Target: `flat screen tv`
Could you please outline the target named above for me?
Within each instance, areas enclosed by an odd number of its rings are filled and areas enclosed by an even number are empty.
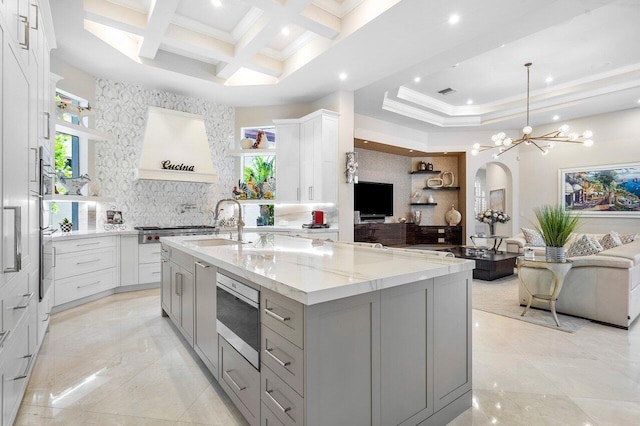
[[[379,218],[383,218],[386,216],[393,216],[393,184],[387,183],[365,182],[361,181],[354,186],[354,210],[359,211],[362,219]]]

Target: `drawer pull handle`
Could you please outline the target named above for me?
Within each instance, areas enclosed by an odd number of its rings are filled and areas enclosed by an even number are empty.
[[[242,387],[239,386],[237,382],[233,379],[229,373],[234,370],[229,370],[224,372],[229,380],[238,391],[242,391],[242,390],[246,389],[246,386]]]
[[[208,266],[210,265],[207,265],[201,262],[197,261],[195,263],[196,265],[201,267],[205,269],[210,267]]]
[[[20,47],[24,50],[29,50],[30,48],[29,34],[30,26],[29,20],[27,16],[19,15],[18,18],[20,22],[24,25],[24,42],[20,42],[18,43]]]
[[[283,317],[279,315],[274,312],[272,307],[266,307],[264,311],[266,312],[264,313],[282,322],[289,321],[290,319],[290,317]]]
[[[38,30],[39,28],[39,6],[34,4],[31,4],[31,6],[35,8],[35,13],[36,11],[35,18],[35,27],[33,26],[29,27],[34,30]]]
[[[98,262],[101,260],[99,259],[94,259],[90,260],[81,262],[77,262],[77,265],[81,265],[91,263]]]
[[[22,357],[23,359],[25,358],[29,358],[29,362],[28,362],[26,367],[22,375],[14,377],[13,379],[14,381],[19,380],[25,379],[27,377],[29,369],[30,369],[33,358],[33,354],[29,354]]]
[[[101,283],[101,280],[91,283],[79,286],[77,286],[78,289],[87,287],[96,285]]]
[[[1,333],[0,334],[0,346],[2,346],[9,335],[11,331],[9,330],[8,330]]]
[[[267,395],[271,400],[283,413],[288,413],[286,412],[291,411],[291,407],[283,407],[272,395],[273,390],[266,390],[266,393]]]
[[[14,224],[13,243],[14,251],[13,255],[14,261],[14,267],[4,267],[4,273],[20,272],[22,268],[21,261],[22,263],[22,251],[21,244],[22,238],[21,215],[21,207],[9,207],[9,206],[2,208],[5,210],[14,210]]]
[[[285,367],[291,364],[291,362],[287,361],[288,362],[283,361],[276,356],[272,353],[273,349],[274,348],[266,348],[265,350],[268,355],[273,359],[280,365],[283,367]]]
[[[32,293],[24,294],[23,293],[22,297],[27,297],[27,302],[22,305],[14,306],[13,308],[14,310],[25,309],[29,306],[29,304],[34,296],[35,293],[33,291]]]
[[[76,244],[77,248],[78,247],[93,245],[98,245],[102,243],[100,242],[92,242],[88,243]]]

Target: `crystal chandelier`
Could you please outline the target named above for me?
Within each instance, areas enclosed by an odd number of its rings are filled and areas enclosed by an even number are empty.
[[[586,130],[581,134],[571,132],[568,125],[562,125],[559,129],[543,135],[537,136],[532,136],[533,130],[529,123],[530,78],[530,67],[533,63],[528,63],[524,64],[527,70],[527,97],[526,120],[526,126],[522,129],[523,137],[514,140],[506,136],[504,132],[501,132],[492,136],[493,145],[481,145],[478,143],[474,144],[471,152],[474,156],[481,152],[491,149],[497,148],[499,151],[493,155],[494,160],[502,154],[517,146],[522,143],[526,145],[533,145],[540,150],[542,155],[547,155],[550,149],[554,148],[556,142],[564,142],[569,143],[582,144],[587,147],[592,146],[594,142],[591,138],[593,134],[590,130]]]

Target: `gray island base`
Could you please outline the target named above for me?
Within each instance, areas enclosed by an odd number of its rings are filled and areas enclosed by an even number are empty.
[[[208,242],[200,237],[163,237],[162,309],[210,371],[251,425],[355,426],[360,425],[445,425],[471,406],[471,276],[474,262],[422,252],[364,247],[346,243],[335,243],[294,237],[256,234],[248,237],[249,244],[227,240]],[[259,349],[259,370],[238,352],[238,341],[225,339],[220,334],[216,286],[221,275],[259,291]]]

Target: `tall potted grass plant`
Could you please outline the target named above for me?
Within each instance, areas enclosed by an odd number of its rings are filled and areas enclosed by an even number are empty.
[[[579,220],[579,216],[573,216],[559,205],[554,206],[548,205],[544,205],[533,210],[538,222],[535,228],[541,235],[546,245],[545,252],[546,260],[550,262],[562,262],[566,261],[566,254],[564,246],[577,227]]]

